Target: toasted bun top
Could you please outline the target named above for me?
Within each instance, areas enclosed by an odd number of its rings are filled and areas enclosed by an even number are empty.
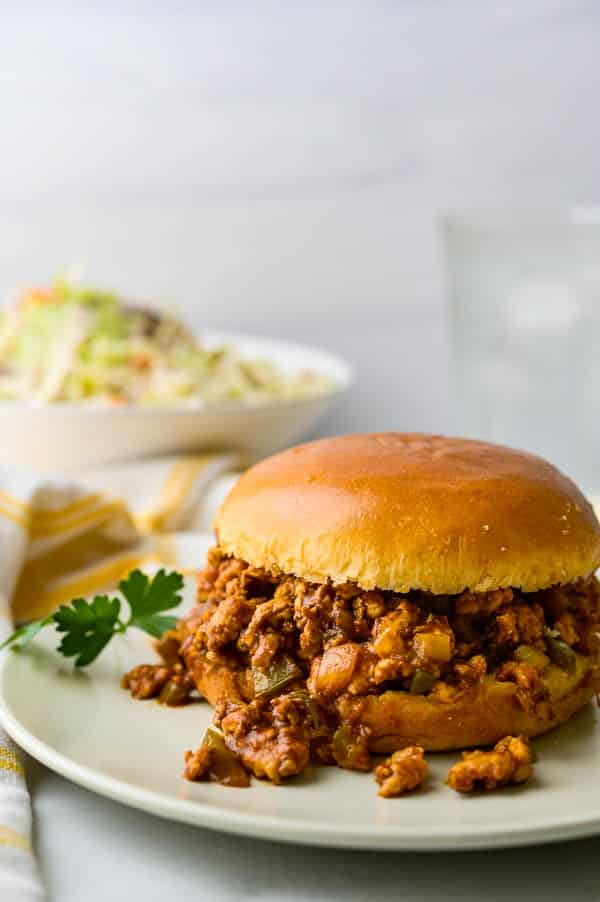
[[[534,455],[483,442],[418,434],[387,433],[335,437],[301,445],[262,461],[247,471],[233,488],[219,512],[215,526],[222,550],[265,569],[296,575],[310,581],[355,582],[367,590],[374,587],[402,592],[418,589],[440,594],[487,590],[510,586],[532,591],[588,575],[600,565],[600,526],[592,509],[577,487],[554,467]]]

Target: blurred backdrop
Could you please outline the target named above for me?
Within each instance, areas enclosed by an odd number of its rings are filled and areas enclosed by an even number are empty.
[[[285,3],[271,2],[6,2],[2,4],[0,35],[0,256],[0,289],[5,296],[17,287],[45,281],[66,264],[84,264],[89,279],[138,297],[173,304],[196,325],[235,328],[312,341],[345,354],[358,369],[359,382],[347,401],[323,427],[324,432],[385,428],[463,432],[466,423],[449,375],[449,331],[438,217],[445,210],[525,206],[542,210],[600,199],[598,84],[600,76],[600,5],[593,2],[401,2]],[[540,450],[552,454],[552,434]]]

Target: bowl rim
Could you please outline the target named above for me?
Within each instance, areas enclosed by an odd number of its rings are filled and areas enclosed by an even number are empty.
[[[268,336],[258,333],[208,329],[197,331],[201,338],[209,345],[229,343],[239,345],[246,343],[276,347],[279,353],[291,352],[319,358],[323,363],[323,375],[330,371],[334,382],[329,389],[298,397],[277,397],[252,403],[236,400],[198,406],[188,403],[148,406],[133,404],[106,406],[94,404],[93,399],[85,401],[61,401],[44,403],[25,399],[0,399],[0,413],[10,411],[14,413],[18,411],[48,415],[83,415],[155,417],[162,416],[222,416],[239,412],[250,413],[274,410],[284,407],[299,407],[322,400],[330,400],[345,393],[356,381],[356,371],[346,359],[335,353],[315,345]],[[314,368],[321,373],[318,363]]]

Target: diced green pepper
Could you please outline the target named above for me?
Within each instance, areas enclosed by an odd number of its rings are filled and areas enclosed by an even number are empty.
[[[252,674],[255,698],[264,697],[270,697],[279,693],[288,685],[301,677],[302,673],[298,665],[289,657],[285,655],[273,662],[265,672],[253,667]]]
[[[414,674],[410,686],[410,693],[414,695],[425,694],[431,690],[437,679],[433,675],[426,671],[421,669],[417,669]]]
[[[549,632],[547,632],[545,639],[548,654],[553,663],[563,670],[569,673],[573,673],[576,668],[576,655],[572,648],[565,642],[561,639],[556,637]]]
[[[302,701],[305,705],[309,714],[314,732],[315,731],[321,731],[324,725],[321,716],[318,705],[306,690],[298,689],[289,694],[292,697]]]
[[[342,724],[335,732],[332,739],[332,754],[338,765],[344,768],[355,770],[367,771],[371,769],[371,760],[366,737],[354,730],[347,724]]]
[[[158,699],[160,703],[169,706],[179,706],[189,702],[190,688],[185,682],[172,678],[163,686]]]
[[[212,728],[207,728],[202,744],[212,751],[209,769],[209,776],[211,780],[225,785],[237,787],[246,787],[250,785],[249,775],[236,756],[226,745],[222,735]]]

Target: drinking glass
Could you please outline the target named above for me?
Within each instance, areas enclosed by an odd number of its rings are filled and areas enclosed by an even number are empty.
[[[464,214],[445,217],[443,226],[450,299],[451,355],[457,432],[526,449],[544,455],[591,492],[600,493],[600,208],[575,209],[559,214]]]

